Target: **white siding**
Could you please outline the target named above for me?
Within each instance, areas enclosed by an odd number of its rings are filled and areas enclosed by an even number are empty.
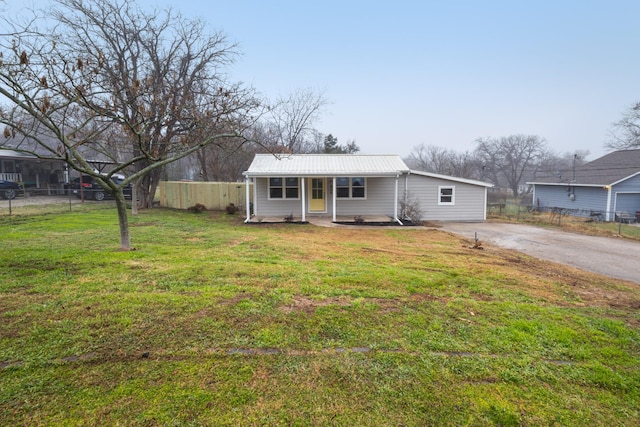
[[[453,221],[484,221],[486,217],[486,187],[482,186],[414,174],[408,176],[407,191],[408,199],[417,198],[420,204],[420,209],[423,214],[423,220]],[[455,195],[455,203],[451,205],[438,205],[440,186],[454,187]],[[404,177],[401,181],[400,199],[404,196]]]

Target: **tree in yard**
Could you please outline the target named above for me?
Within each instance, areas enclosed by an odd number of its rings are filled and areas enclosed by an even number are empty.
[[[519,187],[522,183],[526,172],[538,166],[540,161],[547,157],[548,149],[544,139],[535,135],[512,135],[507,137],[478,139],[475,154],[482,163],[485,173],[485,178],[489,178],[497,185],[503,183],[512,190],[514,196],[518,195]]]
[[[606,148],[614,150],[636,149],[640,147],[640,101],[630,106],[623,114],[621,119],[612,125],[612,129],[610,133],[611,137],[610,141],[605,146]]]
[[[115,198],[119,217],[121,249],[130,250],[130,239],[123,187],[130,183],[138,184],[140,205],[150,208],[164,166],[210,145],[241,144],[245,139],[244,133],[258,117],[260,106],[251,92],[226,81],[220,70],[233,60],[236,48],[220,33],[209,34],[202,21],[190,21],[170,11],[147,13],[138,8],[132,0],[55,0],[56,7],[47,14],[55,26],[41,30],[32,26],[16,28],[12,36],[0,39],[0,122],[6,126],[0,148],[8,148],[44,159],[62,161],[81,173],[93,176]],[[90,161],[98,158],[111,161],[111,167],[98,174]],[[110,177],[122,172],[129,174],[122,183],[116,184]]]

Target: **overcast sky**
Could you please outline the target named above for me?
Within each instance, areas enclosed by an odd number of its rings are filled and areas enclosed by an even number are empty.
[[[476,138],[505,136],[517,133],[540,135],[557,153],[590,150],[590,161],[606,152],[603,147],[611,125],[632,102],[640,101],[640,0],[567,1],[527,0],[392,1],[218,0],[196,1],[138,0],[143,8],[171,6],[188,17],[200,17],[239,44],[242,55],[230,70],[232,78],[248,83],[270,98],[288,94],[302,87],[323,91],[331,103],[316,126],[322,133],[335,135],[341,144],[354,139],[364,153],[391,153],[406,156],[418,144],[437,145],[460,151],[473,150]]]

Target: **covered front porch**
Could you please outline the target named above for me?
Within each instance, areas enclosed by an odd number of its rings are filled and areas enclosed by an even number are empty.
[[[269,224],[292,223],[306,223],[314,225],[323,226],[347,225],[351,224],[362,225],[379,225],[383,224],[396,225],[401,225],[390,216],[382,215],[348,216],[342,215],[338,215],[335,219],[331,216],[321,215],[307,215],[304,221],[299,217],[294,216],[292,217],[273,216],[265,217],[252,216],[246,223],[251,224]]]
[[[305,222],[314,217],[329,217],[333,223],[339,222],[339,216],[351,222],[362,221],[372,218],[398,222],[399,179],[405,179],[409,170],[400,157],[395,155],[317,154],[257,154],[248,170],[244,172],[246,183],[246,222],[263,222],[269,217],[281,222]],[[253,205],[250,204],[249,188],[253,182]]]
[[[334,222],[383,222],[394,221],[400,223],[398,216],[399,176],[361,176],[335,177],[302,176],[298,177],[246,177],[246,222],[308,222],[315,218],[326,218]],[[253,184],[253,204],[249,200],[250,188]]]
[[[64,194],[64,183],[67,177],[64,163],[60,161],[46,160],[39,159],[34,156],[3,148],[0,152],[0,179],[19,183],[25,191],[35,194],[45,194],[49,195]]]

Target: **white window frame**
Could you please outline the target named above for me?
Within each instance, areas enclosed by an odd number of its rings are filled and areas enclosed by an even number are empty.
[[[294,177],[268,177],[267,180],[267,188],[268,200],[300,200],[301,196],[301,183],[300,178]],[[287,197],[286,190],[287,190],[286,179],[297,179],[297,197]],[[282,197],[271,197],[271,188],[280,188],[282,191]],[[271,179],[282,179],[282,186],[271,186]],[[293,186],[288,188],[294,188]]]
[[[341,186],[336,183],[336,199],[341,200],[367,200],[367,191],[368,183],[366,177],[358,176],[349,177],[345,176],[336,177],[336,181],[341,178],[349,179],[349,184],[348,189],[349,195],[348,197],[344,197],[338,196],[337,192],[341,188],[347,188],[346,186]],[[363,197],[353,197],[353,179],[363,179],[364,183],[363,190],[364,188],[364,193]]]
[[[446,185],[448,186],[439,186],[438,189],[438,205],[449,206],[455,205],[455,186],[451,185]],[[445,195],[443,194],[443,190],[451,190],[451,195]],[[443,197],[451,197],[451,201],[442,201]]]

